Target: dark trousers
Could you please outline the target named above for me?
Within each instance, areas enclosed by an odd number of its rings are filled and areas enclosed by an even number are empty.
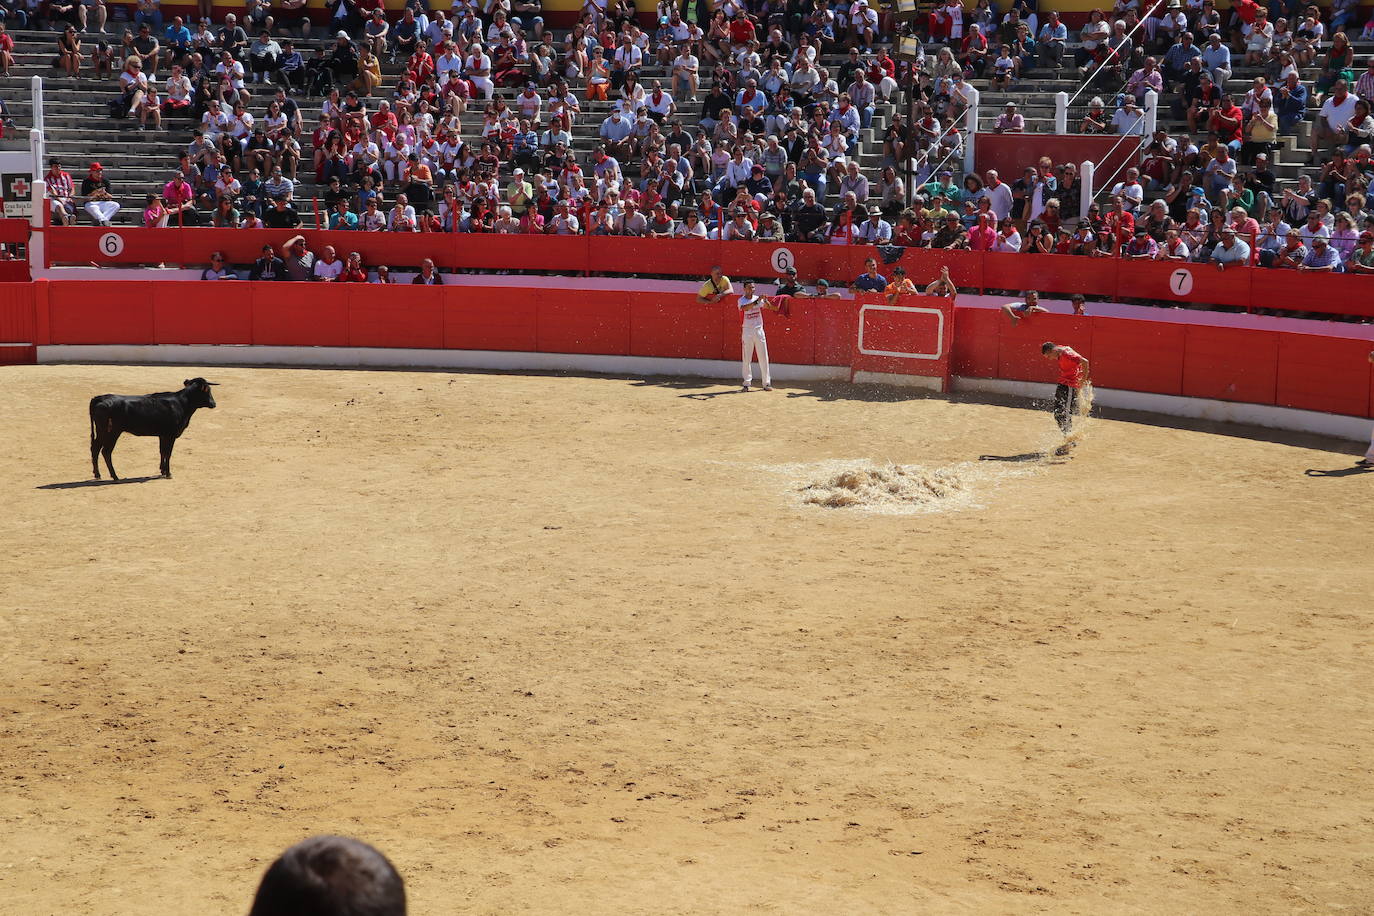
[[[1075,388],[1060,383],[1056,389],[1053,405],[1053,414],[1062,432],[1067,434],[1070,430],[1072,423],[1072,419],[1077,410],[1079,391]]]

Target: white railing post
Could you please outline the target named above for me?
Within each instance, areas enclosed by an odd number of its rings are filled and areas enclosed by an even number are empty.
[[[1056,110],[1055,117],[1055,133],[1061,135],[1068,133],[1068,112],[1069,98],[1068,93],[1064,91],[1059,91],[1055,97]]]
[[[33,182],[31,188],[31,229],[28,245],[30,276],[36,278],[47,269],[45,250],[46,237],[45,222],[48,212],[46,185],[40,174]]]
[[[966,112],[965,121],[967,136],[964,151],[964,174],[972,174],[975,168],[975,135],[978,129],[980,92],[970,86],[967,90],[969,97],[969,106]]]
[[[1144,128],[1141,140],[1141,146],[1148,144],[1157,128],[1159,95],[1153,89],[1145,94]]]
[[[46,170],[45,159],[45,144],[42,132],[39,128],[31,128],[29,132],[29,139],[32,179],[35,184],[41,183]]]
[[[40,132],[45,129],[43,109],[43,78],[34,75],[31,80],[32,106],[33,110],[32,119],[33,128]]]
[[[1095,164],[1091,161],[1083,161],[1080,166],[1080,206],[1079,219],[1087,219],[1089,208],[1095,196],[1094,180],[1095,176]]]

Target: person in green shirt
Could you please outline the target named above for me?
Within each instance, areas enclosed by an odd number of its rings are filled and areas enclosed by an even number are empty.
[[[1359,274],[1374,274],[1374,232],[1364,231],[1359,236],[1357,246],[1350,254],[1346,267],[1348,272]]]
[[[1243,208],[1249,216],[1255,216],[1256,197],[1254,191],[1246,185],[1243,177],[1238,174],[1233,178],[1231,187],[1226,190],[1223,202],[1227,205],[1228,209],[1238,206]]]
[[[952,171],[947,169],[941,169],[937,174],[936,178],[921,187],[920,192],[930,199],[937,195],[950,202],[958,203],[960,199],[960,188],[952,182]]]
[[[357,229],[357,216],[350,211],[348,199],[340,197],[336,202],[334,212],[330,214],[328,224],[330,230],[348,231]]]

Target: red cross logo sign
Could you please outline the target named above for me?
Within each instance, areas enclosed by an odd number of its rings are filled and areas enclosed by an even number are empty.
[[[30,186],[27,180],[21,177],[13,182],[11,186],[13,193],[15,197],[25,197],[29,196]]]

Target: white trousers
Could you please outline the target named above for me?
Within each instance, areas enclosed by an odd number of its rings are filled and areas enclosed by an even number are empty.
[[[493,81],[489,77],[477,76],[471,76],[467,78],[481,94],[484,100],[490,100],[493,96],[495,89]]]
[[[742,368],[743,384],[748,387],[752,383],[752,362],[756,352],[761,372],[762,384],[766,387],[771,386],[771,380],[766,339],[763,327],[745,326],[742,330]]]
[[[1374,461],[1374,431],[1371,434],[1371,441],[1370,446],[1365,455],[1366,460]]]
[[[86,203],[84,208],[97,223],[108,224],[120,210],[120,204],[112,200],[93,200]]]

